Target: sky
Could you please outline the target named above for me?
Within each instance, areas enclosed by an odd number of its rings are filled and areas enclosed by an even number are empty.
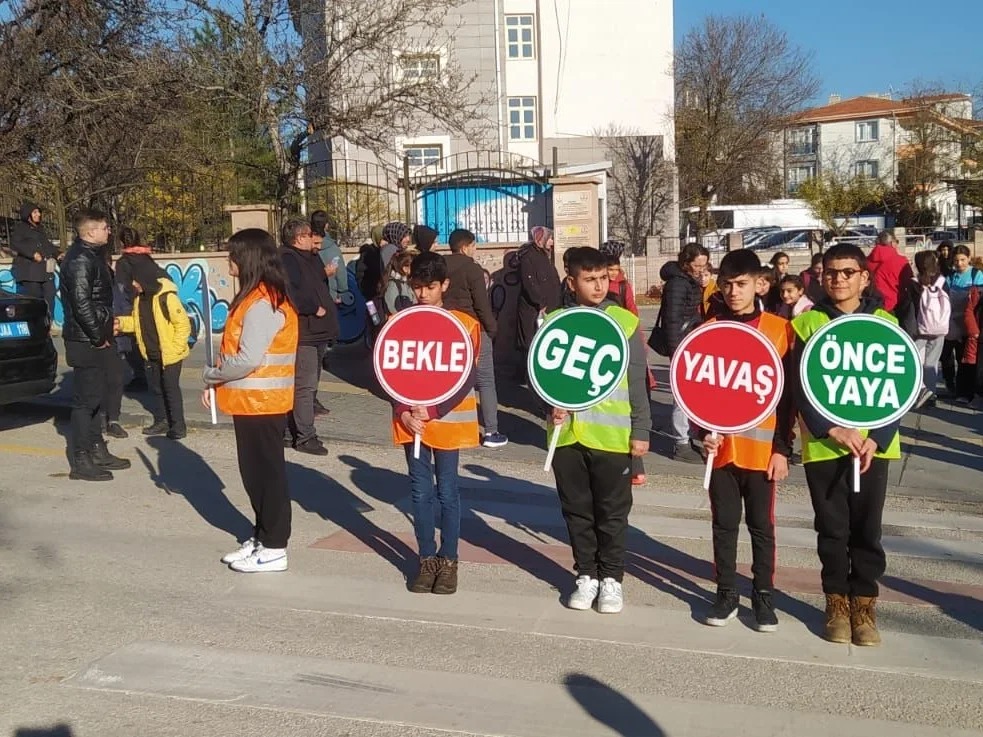
[[[944,0],[937,5],[919,0],[705,0],[675,0],[675,35],[678,41],[707,15],[762,15],[787,33],[792,42],[815,54],[816,74],[821,81],[820,94],[814,102],[824,104],[832,93],[844,98],[873,93],[894,93],[896,97],[916,80],[943,83],[947,91],[980,92],[983,87],[983,43],[979,40],[983,31],[983,0]]]

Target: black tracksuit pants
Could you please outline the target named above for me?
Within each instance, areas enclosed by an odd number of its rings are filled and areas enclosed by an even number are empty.
[[[860,493],[854,493],[852,480],[853,466],[852,455],[842,458],[805,464],[805,472],[815,514],[815,527],[818,538],[818,552],[822,565],[822,584],[824,593],[857,596],[876,597],[879,592],[877,581],[886,570],[886,557],[881,543],[883,507],[885,502],[889,464],[888,460],[875,458],[867,472],[861,476]]]
[[[557,448],[552,464],[563,514],[568,530],[574,558],[574,567],[578,574],[601,579],[610,577],[621,583],[623,578],[629,513],[632,505],[630,454],[594,450],[578,444]]]
[[[183,361],[164,366],[160,358],[147,360],[146,373],[149,386],[156,398],[156,404],[153,413],[155,423],[166,421],[171,431],[186,432],[186,424],[183,400],[183,396],[180,385],[180,378],[183,365]]]
[[[234,415],[233,419],[237,448],[238,463],[243,485],[249,497],[255,516],[254,536],[264,547],[278,549],[286,547],[291,531],[291,506],[287,484],[283,439],[286,423],[286,414],[272,415]]]
[[[773,590],[776,556],[775,523],[774,518],[775,488],[764,471],[748,470],[730,464],[712,471],[709,493],[711,503],[714,562],[718,589],[737,590],[736,572],[738,538],[743,506],[744,514],[752,545],[752,572],[754,589],[758,591],[769,591]]]

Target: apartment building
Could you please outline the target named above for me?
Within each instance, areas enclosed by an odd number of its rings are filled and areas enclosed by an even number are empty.
[[[456,170],[473,169],[476,161],[544,175],[557,158],[560,174],[602,176],[611,158],[594,133],[614,128],[627,133],[661,137],[664,157],[672,161],[674,154],[672,50],[673,46],[673,0],[470,0],[448,12],[443,28],[446,42],[424,49],[411,35],[394,43],[393,60],[401,75],[441,75],[448,65],[455,65],[467,76],[476,75],[472,88],[491,103],[474,109],[481,140],[477,145],[445,131],[423,125],[411,135],[393,135],[391,149],[378,158],[340,139],[327,142],[312,157],[377,162],[402,172],[404,157],[408,158],[412,176],[434,175],[443,179],[445,192]],[[517,222],[531,209],[524,193],[509,205],[513,210],[508,227],[485,227],[489,240],[497,233],[512,239],[529,224]],[[468,191],[454,196],[474,211],[475,204],[510,194]],[[444,212],[434,224],[444,235],[445,228],[467,219]],[[419,221],[435,220],[434,213],[421,211],[435,202],[419,192]],[[443,210],[455,207],[443,196]],[[465,156],[478,149],[486,155]]]
[[[847,178],[855,176],[880,180],[888,188],[896,187],[903,167],[927,147],[931,147],[934,184],[923,195],[928,205],[938,211],[944,226],[954,226],[967,220],[968,212],[958,212],[956,191],[944,181],[962,178],[967,172],[964,150],[970,138],[983,134],[979,121],[973,120],[973,103],[970,94],[955,93],[896,100],[888,96],[864,96],[843,100],[833,95],[827,105],[808,110],[796,116],[793,124],[783,131],[786,193],[792,197],[804,181],[821,174]]]

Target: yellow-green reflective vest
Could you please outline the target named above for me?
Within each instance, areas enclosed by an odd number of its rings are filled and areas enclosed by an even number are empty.
[[[832,460],[849,455],[850,451],[830,439],[817,439],[811,435],[801,415],[799,424],[802,435],[803,463]],[[798,339],[804,344],[823,326],[832,319],[822,311],[812,310],[801,314],[792,320],[792,327]],[[875,457],[894,460],[901,457],[899,432],[895,434],[885,452],[875,452]],[[889,313],[879,308],[874,311],[873,315],[898,325],[897,319]],[[861,435],[866,438],[869,431],[861,430]]]
[[[560,428],[557,446],[562,447],[578,443],[591,449],[616,453],[629,453],[631,437],[631,409],[627,370],[625,375],[609,397],[590,408],[570,414],[569,418]],[[603,310],[618,323],[630,343],[639,325],[639,318],[627,310],[617,306],[609,306]],[[557,310],[546,317],[547,321],[561,311]],[[548,429],[553,424],[548,421]]]

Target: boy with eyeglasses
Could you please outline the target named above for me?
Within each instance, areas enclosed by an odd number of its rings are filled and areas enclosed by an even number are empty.
[[[818,551],[822,566],[822,584],[826,599],[825,640],[868,647],[881,643],[875,616],[878,582],[886,569],[886,557],[881,543],[882,523],[890,460],[900,459],[899,422],[867,432],[836,426],[821,416],[807,398],[799,380],[799,367],[806,344],[823,325],[844,315],[864,313],[898,324],[896,318],[882,308],[879,300],[869,296],[870,274],[864,252],[854,244],[837,244],[824,252],[822,282],[827,299],[791,321],[796,338],[792,379],[797,387],[796,402],[801,418],[804,469],[815,515]],[[861,476],[859,493],[852,492],[853,456],[860,459]]]

